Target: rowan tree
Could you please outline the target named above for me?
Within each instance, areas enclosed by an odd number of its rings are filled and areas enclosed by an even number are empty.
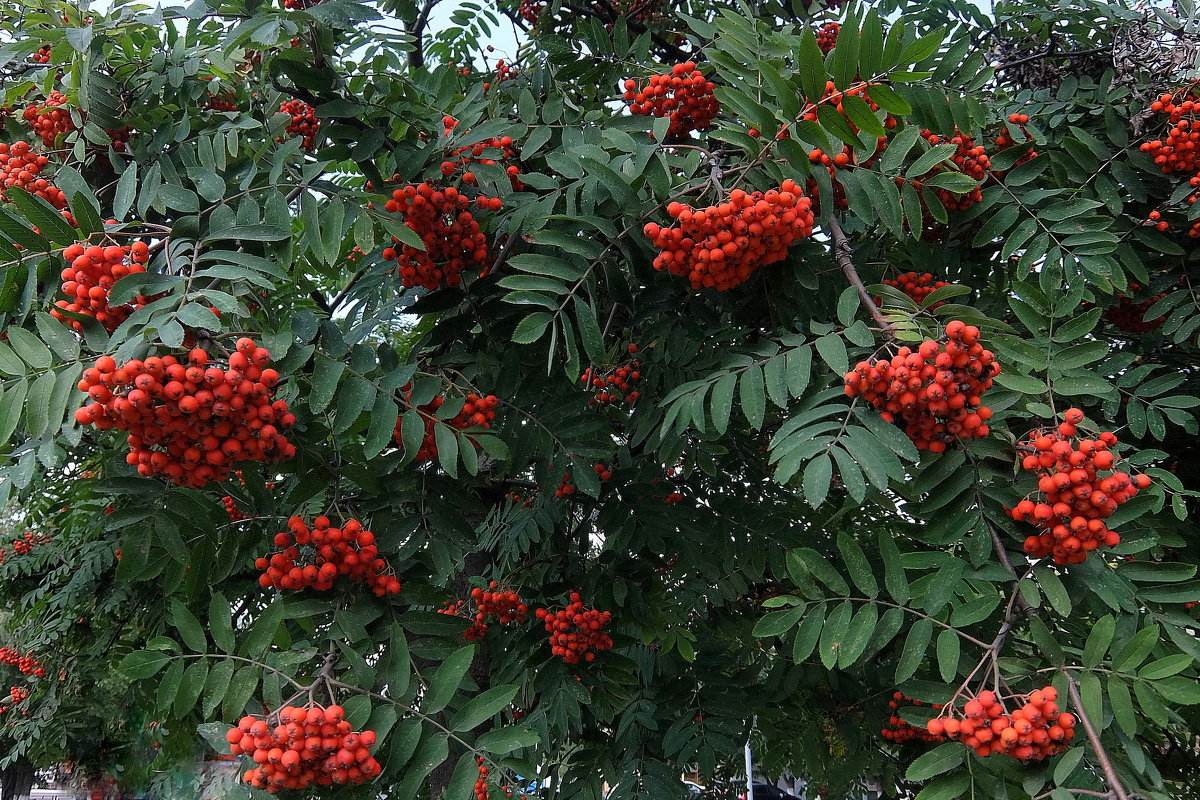
[[[685,769],[732,791],[747,740],[764,774],[794,773],[832,797],[1174,798],[1196,793],[1198,547],[1188,515],[1195,497],[1198,301],[1192,267],[1200,223],[1200,114],[1194,7],[1020,0],[984,13],[971,3],[513,2],[466,4],[442,24],[432,1],[240,0],[95,8],[0,2],[0,121],[0,492],[9,505],[0,546],[0,765],[5,795],[27,793],[32,769],[56,766],[95,793],[196,794],[204,762],[238,761],[225,793],[453,799],[518,796],[531,779],[549,778],[555,798],[682,798]]]

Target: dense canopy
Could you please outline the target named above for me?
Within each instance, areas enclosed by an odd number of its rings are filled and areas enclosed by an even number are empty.
[[[449,10],[436,0],[204,0],[168,5],[0,2],[0,530],[0,790],[22,797],[39,768],[102,795],[498,799],[544,780],[554,798],[684,798],[683,774],[735,793],[747,741],[762,777],[798,776],[825,797],[1186,798],[1199,790],[1195,501],[1200,312],[1193,267],[1200,224],[1200,110],[1194,4],[1013,1],[986,11],[967,1],[807,4],[803,1],[473,0]]]

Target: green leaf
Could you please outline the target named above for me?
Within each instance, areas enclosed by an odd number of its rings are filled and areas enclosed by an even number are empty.
[[[539,743],[541,737],[535,730],[510,726],[491,730],[479,736],[475,743],[477,748],[494,755],[503,755],[516,750],[533,746]]]
[[[1082,662],[1084,666],[1093,667],[1100,664],[1112,641],[1115,632],[1116,624],[1115,619],[1110,615],[1105,615],[1097,620],[1092,626],[1083,649]]]
[[[817,339],[814,343],[817,352],[834,373],[839,376],[845,375],[848,370],[848,356],[845,345],[841,337],[834,334],[830,334]]]
[[[209,667],[207,661],[203,659],[197,659],[185,669],[179,690],[176,695],[172,710],[176,717],[182,717],[191,712],[205,687],[209,672]]]
[[[901,555],[895,542],[893,532],[883,529],[879,534],[879,548],[884,568],[884,582],[888,592],[897,604],[903,605],[907,603],[910,597],[910,587],[902,564]]]
[[[824,613],[825,606],[822,604],[809,610],[804,616],[796,630],[792,654],[793,662],[798,664],[806,660],[816,647],[825,620]]]
[[[538,311],[527,315],[517,326],[510,341],[517,344],[529,344],[539,340],[546,330],[553,318],[549,312],[543,311]]]
[[[122,173],[117,185],[114,195],[112,208],[114,217],[119,220],[124,220],[130,209],[136,196],[138,185],[138,162],[130,161]]]
[[[739,397],[741,408],[752,428],[756,430],[761,428],[764,420],[766,404],[764,383],[761,369],[756,365],[752,365],[742,372],[739,383]]]
[[[789,572],[794,573],[792,562],[793,558],[797,562],[797,566],[803,569],[826,585],[831,591],[840,596],[849,596],[850,592],[848,583],[826,558],[816,551],[810,548],[797,548],[788,552]]]
[[[1175,654],[1151,662],[1138,670],[1138,677],[1147,680],[1158,680],[1175,675],[1192,666],[1193,658],[1190,654]]]
[[[499,712],[510,704],[517,694],[518,686],[509,684],[491,688],[468,700],[451,719],[448,726],[450,730],[457,732],[471,730],[478,726]]]
[[[713,426],[719,434],[723,435],[727,430],[732,407],[733,396],[737,381],[737,373],[730,372],[722,376],[713,386],[710,399]]]
[[[940,676],[947,683],[951,683],[956,677],[960,654],[960,641],[957,632],[951,629],[943,629],[937,638],[936,651]]]
[[[64,245],[72,244],[77,238],[76,230],[64,219],[61,213],[40,196],[33,195],[21,188],[13,186],[7,189],[6,193],[11,201],[21,212],[27,221],[38,227],[40,233],[54,243]]]
[[[456,650],[439,666],[430,679],[426,695],[423,699],[421,709],[424,714],[434,714],[446,707],[458,688],[470,665],[475,653],[475,646],[469,645]]]
[[[156,700],[158,707],[164,711],[168,711],[174,703],[184,676],[184,662],[176,659],[168,668],[159,682],[157,687]]]
[[[1150,654],[1158,643],[1160,636],[1159,625],[1151,624],[1137,633],[1113,656],[1112,663],[1113,669],[1117,672],[1133,672]]]
[[[227,599],[220,593],[214,592],[210,600],[208,615],[209,632],[217,646],[223,651],[231,654],[235,652],[236,646],[236,641],[232,627],[231,616],[231,608]]]
[[[1110,675],[1107,680],[1107,686],[1109,703],[1115,722],[1127,736],[1134,736],[1137,731],[1137,720],[1128,686],[1119,676]]]
[[[371,411],[370,420],[363,447],[365,457],[369,459],[374,458],[388,445],[392,438],[398,414],[398,409],[390,393],[380,392],[376,398],[374,405]]]
[[[824,502],[828,493],[832,476],[832,462],[828,453],[822,453],[810,461],[805,467],[803,479],[803,487],[805,496],[809,504],[817,508]]]
[[[1053,779],[1056,784],[1063,785],[1079,765],[1085,753],[1085,749],[1081,747],[1077,747],[1069,750],[1064,754],[1055,766],[1053,773]]]
[[[973,782],[970,775],[959,774],[951,776],[943,776],[936,778],[922,789],[916,796],[915,800],[958,800],[966,796],[967,791]],[[965,749],[959,744],[959,749],[965,753]]]
[[[207,652],[208,641],[203,629],[194,614],[179,600],[172,599],[170,603],[170,622],[178,630],[183,641],[193,652],[202,653]]]
[[[914,675],[924,659],[925,654],[932,639],[933,625],[929,619],[922,618],[913,623],[898,660],[893,683],[899,685]]]
[[[826,669],[832,669],[837,662],[848,631],[851,618],[852,608],[851,602],[847,600],[840,604],[830,613],[820,637],[819,652],[821,660]]]
[[[148,678],[156,674],[164,667],[173,660],[173,656],[167,653],[147,651],[134,651],[125,656],[119,665],[118,670],[134,680],[138,680]]]
[[[954,742],[947,742],[913,760],[904,774],[907,781],[924,781],[947,772],[963,763],[967,750],[962,744]]]
[[[253,666],[247,666],[238,670],[231,681],[222,703],[222,716],[227,719],[235,719],[244,714],[248,703],[258,687],[260,679],[260,669]]]
[[[319,413],[325,410],[335,395],[339,380],[346,369],[346,365],[343,361],[330,359],[317,354],[314,359],[314,366],[310,390],[307,395],[309,408],[314,413]]]
[[[13,326],[7,329],[8,342],[25,363],[37,370],[41,370],[49,368],[53,360],[51,352],[34,334],[23,328]]]
[[[873,599],[878,596],[879,588],[866,556],[859,544],[845,531],[840,531],[837,538],[837,545],[852,581],[867,596]]]
[[[225,697],[231,683],[235,668],[235,662],[225,659],[216,662],[209,672],[205,686],[201,706],[201,715],[209,718]]]
[[[779,611],[768,613],[757,622],[752,631],[752,635],[759,638],[766,638],[781,635],[792,629],[804,614],[807,607],[802,605]]]
[[[847,668],[854,664],[863,654],[872,641],[879,621],[878,610],[874,602],[863,605],[853,617],[840,649],[838,660],[841,668]]]

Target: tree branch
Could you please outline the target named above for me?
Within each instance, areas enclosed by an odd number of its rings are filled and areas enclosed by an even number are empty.
[[[1083,705],[1079,689],[1079,684],[1073,672],[1069,670],[1064,670],[1067,679],[1070,698],[1075,706],[1077,715],[1082,723],[1092,747],[1095,752],[1110,789],[1110,793],[1115,796],[1117,800],[1128,800],[1128,795],[1119,779],[1095,728]]]
[[[424,31],[433,8],[438,4],[441,0],[426,0],[412,26],[407,28],[407,32],[414,38],[413,48],[408,55],[408,64],[410,68],[415,69],[423,68],[425,64],[424,49]]]
[[[1008,69],[1028,63],[1048,58],[1055,58],[1068,59],[1093,55],[1111,51],[1112,47],[1100,47],[1084,50],[1065,52],[1057,52],[1053,46],[1040,53],[1024,57],[998,65],[995,69],[1002,70]]]
[[[843,230],[836,218],[830,217],[828,227],[833,243],[833,254],[837,263],[842,270],[848,281],[857,291],[862,306],[871,316],[874,321],[886,332],[890,333],[893,328],[866,289],[864,284],[853,263],[853,251]]]

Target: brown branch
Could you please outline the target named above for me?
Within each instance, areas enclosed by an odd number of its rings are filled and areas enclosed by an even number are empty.
[[[1066,59],[1089,56],[1112,51],[1112,47],[1099,47],[1085,50],[1062,52],[1058,52],[1052,47],[1043,52],[998,65],[996,70],[1004,70],[1035,61],[1048,58],[1057,58]]]
[[[424,32],[432,10],[441,0],[426,0],[412,26],[407,28],[406,32],[415,38],[413,48],[408,55],[408,64],[410,68],[415,69],[423,68],[425,64],[424,49]]]
[[[853,263],[853,250],[842,228],[836,218],[830,217],[828,224],[828,228],[833,244],[833,254],[835,259],[848,281],[857,291],[861,304],[883,331],[890,333],[893,328],[866,289],[864,284]]]
[[[1067,678],[1070,698],[1075,706],[1077,715],[1083,726],[1110,788],[1110,793],[1115,796],[1116,800],[1128,800],[1128,795],[1119,779],[1095,728],[1084,707],[1080,693],[1078,680],[1070,670],[1063,670]]]

